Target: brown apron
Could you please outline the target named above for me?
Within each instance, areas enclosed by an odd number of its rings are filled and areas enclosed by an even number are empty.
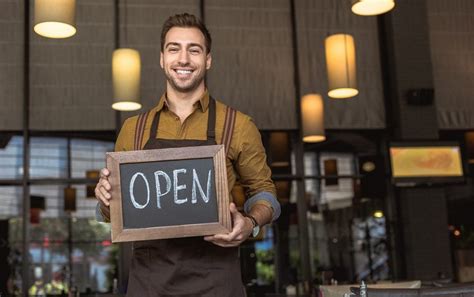
[[[131,297],[153,296],[194,296],[241,297],[246,295],[241,279],[240,262],[238,254],[238,247],[228,248],[223,248],[206,241],[201,237],[184,238],[134,242],[133,255],[130,271],[127,295]],[[207,140],[169,140],[156,138],[161,111],[156,113],[151,126],[150,137],[143,149],[154,149],[209,145],[215,145],[216,101],[211,98],[209,102]]]

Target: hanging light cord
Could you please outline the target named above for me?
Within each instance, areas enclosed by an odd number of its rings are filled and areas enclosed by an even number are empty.
[[[126,0],[124,0],[124,8],[123,6],[124,14],[124,42],[123,42],[126,47],[128,46],[128,8],[128,1]]]

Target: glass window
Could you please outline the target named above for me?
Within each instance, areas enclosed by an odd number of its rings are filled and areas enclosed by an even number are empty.
[[[263,232],[263,240],[255,242],[256,264],[257,283],[260,285],[266,285],[273,284],[275,280],[274,249],[274,245],[273,230],[271,226],[265,226]]]
[[[89,290],[96,292],[106,292],[111,286],[111,277],[114,272],[116,260],[116,245],[111,245],[110,234],[110,225],[97,222],[93,219],[75,218],[77,217],[47,218],[42,217],[37,223],[30,225],[30,242],[29,250],[31,277],[31,286],[35,282],[43,284],[51,283],[53,279],[69,284],[69,281],[82,292]],[[21,261],[21,219],[12,219],[9,224],[10,234],[10,243],[13,248],[10,255],[11,261]],[[16,277],[21,279],[21,264],[12,269]],[[72,252],[71,256],[72,262],[72,276],[70,271],[69,254],[70,249]],[[14,280],[21,284],[21,280]]]
[[[23,149],[22,151],[23,143],[23,138],[19,136],[13,136],[10,140],[6,147],[0,150],[0,179],[17,179],[22,178],[23,164]]]
[[[355,276],[357,281],[370,278],[370,279],[375,281],[380,280],[384,280],[389,278],[388,252],[387,243],[385,223],[385,217],[376,218],[374,217],[369,217],[364,220],[360,218],[353,219],[352,227],[353,245],[355,272]]]
[[[77,178],[82,178],[86,177],[86,171],[95,170],[99,170],[105,167],[105,153],[114,151],[114,143],[109,141],[101,141],[78,139],[71,139],[71,155],[72,177]]]
[[[31,178],[67,178],[67,139],[63,138],[43,137],[32,137],[31,140],[30,152],[31,156],[30,163],[30,174]]]
[[[0,219],[6,219],[21,216],[21,210],[23,195],[22,187],[16,186],[4,186],[0,188]]]
[[[352,205],[352,200],[354,196],[354,187],[352,178],[333,178],[327,179],[321,182],[321,193],[320,204],[326,204],[327,208],[331,210],[349,207]],[[354,175],[354,157],[352,154],[342,153],[328,153],[320,153],[320,166],[322,174],[326,176],[349,175]]]
[[[117,253],[117,245],[112,245],[110,238],[110,225],[95,222],[95,213],[96,199],[86,199],[86,185],[70,185],[76,190],[75,195],[76,210],[70,214],[64,210],[64,194],[65,184],[56,184],[48,185],[31,185],[30,194],[38,200],[44,200],[44,210],[31,210],[29,247],[30,271],[30,286],[39,285],[43,286],[55,280],[64,284],[66,292],[70,283],[80,291],[103,292],[110,291],[112,280],[116,273]],[[5,234],[10,249],[9,264],[11,268],[10,293],[18,294],[21,287],[22,277],[21,267],[22,259],[22,187],[2,186],[0,193],[0,218],[6,225],[9,233]],[[68,178],[68,139],[55,137],[31,137],[30,173],[32,178]],[[78,139],[71,139],[71,164],[72,178],[84,178],[87,170],[97,170],[105,166],[105,153],[113,150],[113,142]],[[23,170],[22,166],[22,150],[23,140],[21,136],[14,136],[4,149],[0,149],[0,179],[21,179]]]

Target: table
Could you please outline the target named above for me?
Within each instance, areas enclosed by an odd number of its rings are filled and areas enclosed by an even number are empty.
[[[320,297],[343,297],[345,293],[350,294],[350,287],[359,287],[361,284],[352,284],[348,285],[323,285],[319,286]],[[394,283],[390,282],[383,282],[381,281],[376,284],[368,284],[367,287],[370,288],[409,288],[416,289],[421,287],[421,280],[416,280],[414,281],[398,282]]]

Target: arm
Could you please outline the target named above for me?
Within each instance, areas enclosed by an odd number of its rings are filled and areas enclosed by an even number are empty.
[[[246,202],[244,206],[245,212],[255,218],[259,226],[263,226],[277,219],[280,213],[280,206],[276,198],[276,192],[275,187],[271,179],[271,172],[266,162],[266,156],[259,131],[250,118],[245,117],[240,124],[236,126],[239,130],[234,140],[237,142],[238,152],[237,157],[234,163],[235,168],[240,177],[240,181],[245,189],[247,197],[251,197]],[[226,247],[237,246],[247,239],[251,233],[253,228],[253,223],[251,219],[239,213],[232,202],[230,208],[233,224],[233,230],[228,234],[220,234],[205,237],[204,239],[220,246]]]

